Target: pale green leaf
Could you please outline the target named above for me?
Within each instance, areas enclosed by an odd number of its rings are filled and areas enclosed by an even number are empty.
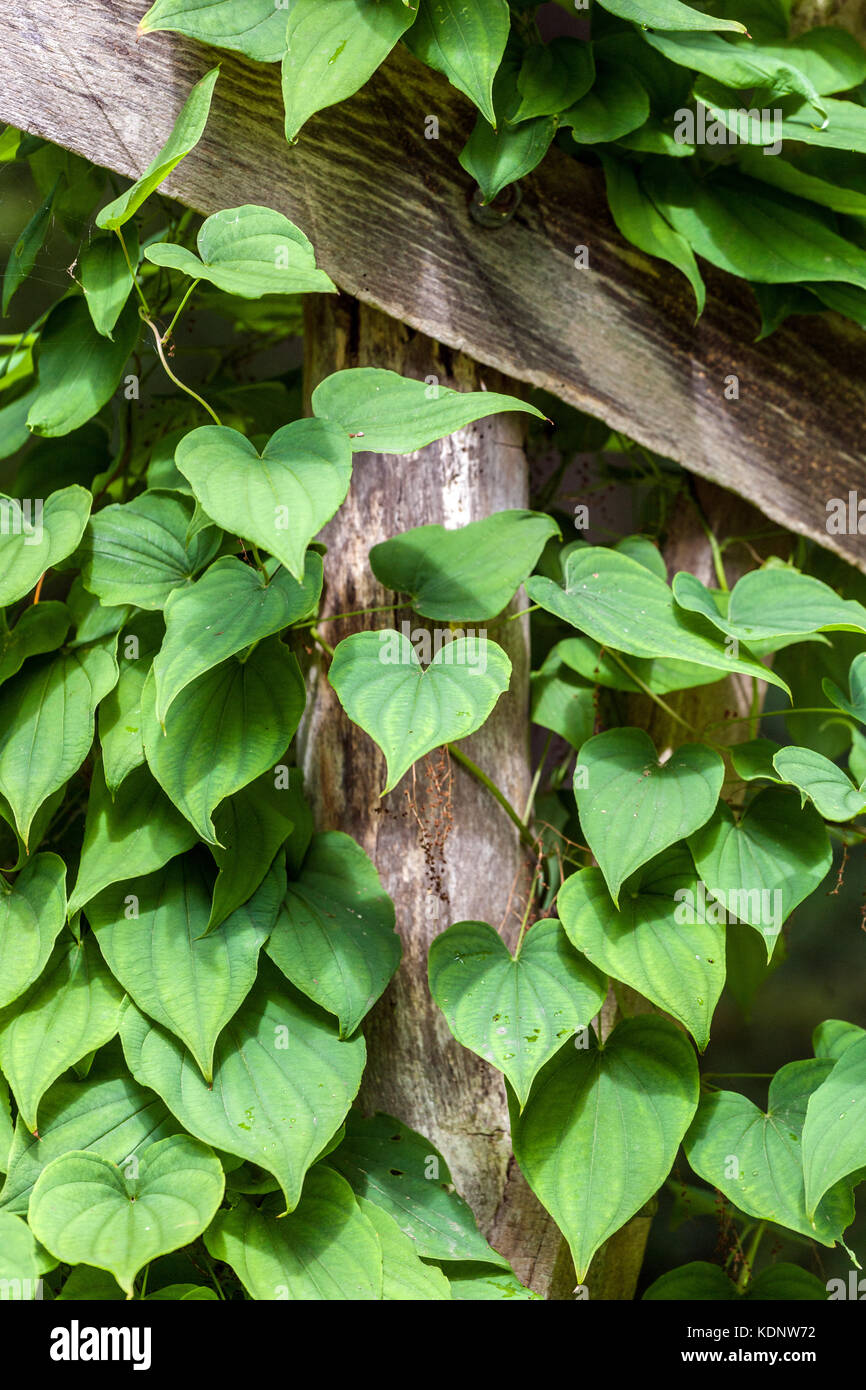
[[[316,264],[314,250],[306,235],[281,213],[260,205],[244,205],[239,207],[221,210],[205,220],[197,234],[198,255],[178,244],[158,242],[147,248],[145,255],[150,263],[176,270],[195,279],[207,281],[229,294],[255,300],[266,294],[292,294],[308,292],[337,292],[333,282]]]

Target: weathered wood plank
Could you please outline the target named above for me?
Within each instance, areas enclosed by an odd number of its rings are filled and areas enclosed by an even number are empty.
[[[758,320],[748,287],[708,268],[710,307],[696,327],[688,288],[676,273],[625,246],[610,222],[599,173],[554,150],[523,186],[523,200],[513,220],[497,230],[482,228],[468,214],[471,184],[455,159],[473,120],[467,101],[400,50],[356,98],[311,120],[294,150],[284,143],[277,71],[224,54],[211,123],[198,149],[178,169],[166,189],[203,213],[249,201],[281,208],[312,237],[321,262],[343,289],[431,336],[523,381],[541,385],[691,470],[747,497],[772,519],[821,541],[866,570],[866,547],[861,536],[826,534],[826,502],[853,489],[866,499],[866,463],[863,452],[866,405],[866,335],[839,319],[813,318],[785,327],[764,344],[753,343]],[[125,175],[138,175],[166,135],[190,86],[214,60],[214,52],[164,33],[135,41],[135,26],[146,0],[79,0],[59,7],[49,0],[6,0],[0,20],[0,118],[67,146]],[[590,269],[575,268],[574,247],[588,246]],[[740,399],[725,400],[725,378],[738,377]],[[439,140],[424,138],[427,115],[438,116]]]

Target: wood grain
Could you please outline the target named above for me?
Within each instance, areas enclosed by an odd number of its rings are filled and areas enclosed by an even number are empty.
[[[343,289],[432,337],[524,382],[541,385],[685,467],[746,497],[776,522],[813,537],[866,570],[866,543],[861,535],[830,536],[825,529],[827,500],[854,489],[865,498],[866,334],[834,316],[801,319],[756,345],[757,314],[749,287],[708,267],[709,308],[696,326],[690,290],[676,272],[626,246],[611,224],[599,172],[553,149],[536,174],[524,180],[522,204],[508,224],[491,231],[470,218],[472,183],[456,162],[474,116],[462,95],[399,49],[357,97],[312,119],[291,150],[283,139],[278,71],[165,34],[134,38],[146,0],[4,0],[0,24],[0,118],[56,141],[128,177],[139,174],[164,140],[191,85],[216,59],[223,64],[210,123],[201,144],[165,185],[170,193],[203,213],[247,202],[267,203],[286,212],[313,239],[321,263]],[[577,245],[589,247],[589,269],[574,268]],[[739,400],[725,400],[725,378],[739,379]],[[426,116],[439,120],[439,139],[425,139]]]

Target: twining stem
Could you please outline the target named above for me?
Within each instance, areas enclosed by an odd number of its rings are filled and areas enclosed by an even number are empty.
[[[524,811],[523,820],[527,823],[531,814],[537,789],[550,749],[553,737],[552,730],[548,735],[540,761],[534,775]]]
[[[777,715],[786,718],[791,715],[806,714],[828,714],[835,715],[845,722],[843,712],[837,708],[807,707],[794,707],[786,709],[774,710],[761,715],[761,718],[770,718]],[[705,725],[702,731],[705,735],[708,730],[713,728],[743,722],[752,722],[755,717],[754,713],[745,716],[729,717],[713,721]]]
[[[41,575],[37,584],[33,600],[33,606],[37,605],[40,601],[40,597],[43,584],[47,571]]]
[[[627,664],[620,655],[608,648],[607,653],[621,668],[626,675],[657,705],[672,719],[693,734],[698,733],[690,723],[680,716],[659,696],[652,691],[649,687]]]
[[[334,658],[334,648],[322,638],[315,626],[310,627],[310,634],[318,644],[327,654],[330,658]]]
[[[521,841],[530,848],[535,849],[536,839],[518,813],[501,791],[474,761],[452,743],[445,744],[450,755],[487,789],[519,830]]]
[[[134,286],[146,315],[150,315],[150,307],[139,283],[127,249],[125,241],[120,228],[114,228],[120,243],[125,260]]]
[[[162,336],[162,344],[166,345],[179,318],[190,296],[200,282],[199,279],[194,279],[182,299],[166,331]]]
[[[209,414],[219,427],[221,424],[220,418],[207,402],[191,388],[183,383],[175,374],[170,367],[166,359],[160,334],[156,325],[148,315],[142,314],[143,321],[148,325],[152,332],[159,357],[162,365],[166,373],[176,386],[197,401]]]
[[[508,616],[504,621],[513,621],[524,616],[540,609],[540,605],[535,604],[530,607]]]
[[[759,1247],[765,1230],[766,1223],[762,1221],[756,1226],[747,1250],[744,1255],[744,1262],[737,1281],[737,1288],[739,1292],[744,1292],[750,1282]]]
[[[531,909],[534,900],[536,887],[540,872],[541,864],[537,863],[531,884],[514,954],[515,959],[519,956]]]
[[[393,611],[396,605],[394,603],[330,615],[298,624],[299,627],[310,626],[319,623],[331,622],[352,617],[389,611]]]

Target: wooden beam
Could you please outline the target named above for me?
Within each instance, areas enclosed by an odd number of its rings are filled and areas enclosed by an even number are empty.
[[[278,71],[165,34],[135,39],[145,0],[5,0],[0,21],[0,117],[130,177],[140,173],[165,138],[191,85],[218,56],[223,66],[210,122],[202,142],[166,184],[167,192],[203,213],[251,201],[283,210],[312,238],[321,264],[344,290],[481,362],[555,393],[665,456],[753,501],[768,517],[829,547],[866,571],[866,547],[861,536],[826,533],[827,501],[855,491],[865,500],[866,334],[833,315],[801,319],[756,345],[757,315],[749,287],[708,267],[709,308],[695,327],[691,293],[678,273],[627,246],[612,227],[599,172],[553,149],[535,174],[522,181],[523,200],[511,221],[496,230],[479,226],[470,215],[472,183],[456,161],[474,117],[462,95],[399,49],[357,97],[310,120],[292,150],[283,139]],[[588,247],[589,269],[575,267],[575,247]],[[726,400],[725,382],[738,378],[739,400]],[[439,139],[426,139],[429,114],[439,121]]]

